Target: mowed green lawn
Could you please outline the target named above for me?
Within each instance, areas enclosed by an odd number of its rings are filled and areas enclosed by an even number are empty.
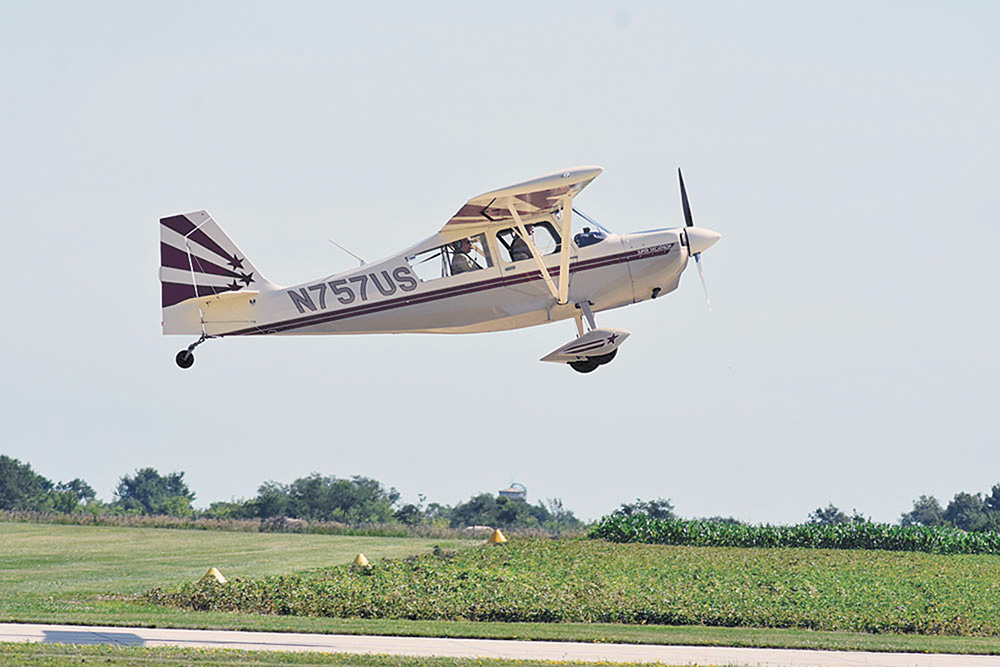
[[[174,585],[200,579],[210,567],[218,567],[226,577],[266,576],[348,563],[360,552],[370,559],[399,558],[428,551],[436,545],[455,548],[462,543],[455,540],[337,536],[281,533],[259,533],[14,523],[0,523],[0,620],[39,620],[75,622],[100,622],[131,606],[108,596],[139,593],[155,586]]]
[[[330,665],[346,667],[550,667],[554,664],[564,667],[593,667],[593,662],[560,661],[556,663],[548,660],[532,661],[479,658],[417,657],[378,655],[330,654],[310,652],[276,652],[221,649],[200,649],[163,647],[147,648],[104,645],[90,646],[71,646],[47,644],[0,644],[0,665],[51,667],[55,665],[86,663],[99,663],[103,665],[252,665],[256,667],[290,665]],[[662,663],[627,663],[632,667],[668,667]]]

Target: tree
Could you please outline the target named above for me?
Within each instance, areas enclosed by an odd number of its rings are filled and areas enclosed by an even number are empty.
[[[254,501],[239,499],[240,500],[220,501],[212,502],[207,509],[203,513],[204,516],[217,519],[251,519],[257,516],[256,511],[257,507]]]
[[[53,488],[52,482],[46,478],[34,472],[30,465],[5,455],[0,455],[0,510],[46,510],[51,509],[51,498],[49,494]]]
[[[835,525],[848,523],[852,520],[846,514],[831,503],[825,508],[818,508],[808,516],[811,523],[822,525]]]
[[[403,506],[394,513],[394,518],[403,524],[413,526],[421,523],[424,515],[419,506],[411,503]]]
[[[272,481],[267,481],[258,488],[258,494],[252,502],[255,507],[257,517],[264,518],[285,516],[289,515],[288,505],[289,507],[288,489],[287,485]]]
[[[503,496],[498,497],[488,493],[481,493],[450,509],[432,505],[428,510],[428,514],[434,509],[435,513],[447,517],[452,528],[472,526],[488,526],[509,529],[541,529],[557,531],[577,528],[583,524],[565,507],[560,499],[556,498],[532,505],[521,499],[514,499]]]
[[[658,498],[654,500],[646,501],[642,501],[638,497],[634,503],[624,503],[612,513],[616,516],[628,516],[634,514],[647,514],[649,517],[666,520],[673,520],[677,518],[674,512],[674,507],[669,499]]]
[[[479,525],[494,526],[497,522],[497,498],[489,493],[482,493],[472,497],[464,503],[457,504],[450,513],[450,526],[456,528]]]
[[[431,523],[440,523],[449,524],[453,509],[450,506],[439,503],[431,502],[424,511],[425,518]]]
[[[152,466],[135,471],[133,476],[126,475],[121,478],[115,492],[117,498],[116,505],[126,511],[152,515],[190,516],[193,512],[191,504],[196,495],[189,490],[183,479],[184,472],[175,472],[162,477]]]
[[[743,522],[731,516],[730,517],[726,517],[719,515],[698,519],[701,521],[708,523],[719,523],[731,525],[743,525]]]
[[[850,517],[849,522],[854,524],[863,523],[871,523],[871,518],[866,516],[861,513],[856,509],[852,509],[852,514]]]
[[[991,490],[991,494],[984,499],[985,510],[989,513],[1000,513],[1000,484],[995,484]]]
[[[980,494],[970,494],[963,491],[955,495],[945,511],[943,518],[949,523],[958,528],[969,531],[985,530],[988,519],[986,511],[986,506]]]
[[[900,521],[901,525],[906,526],[932,526],[941,525],[944,520],[944,513],[937,499],[933,496],[921,495],[919,499],[913,501],[913,509],[909,512],[902,514]]]
[[[576,517],[573,512],[565,508],[561,499],[557,498],[552,498],[545,502],[545,508],[549,514],[549,518],[543,521],[543,525],[546,529],[554,531],[576,529],[583,525],[581,521]]]
[[[92,487],[79,477],[67,482],[59,482],[50,494],[54,511],[70,514],[77,511],[80,505],[95,501],[96,493]]]
[[[389,523],[394,517],[394,506],[399,498],[399,493],[393,488],[385,489],[381,483],[373,479],[360,476],[344,479],[314,473],[286,485],[271,481],[262,485],[254,502],[259,517],[264,518],[284,516],[315,521],[338,521],[355,524],[366,523]]]
[[[504,528],[540,528],[540,523],[532,506],[522,499],[511,499],[503,496],[497,497],[489,493],[482,493],[470,498],[467,502],[456,505],[450,513],[450,525],[454,528],[481,525]]]
[[[83,503],[96,499],[96,491],[86,482],[80,478],[76,478],[68,482],[60,482],[55,486],[56,491],[72,493],[76,498],[78,502]]]

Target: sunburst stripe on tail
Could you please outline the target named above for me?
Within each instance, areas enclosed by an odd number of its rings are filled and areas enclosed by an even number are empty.
[[[226,260],[234,259],[235,255],[231,255],[201,229],[188,217],[204,214],[210,222],[214,222],[206,211],[202,211],[191,214],[172,216],[160,220],[160,224],[199,244]]]
[[[189,299],[245,290],[258,291],[273,287],[205,210],[160,219],[160,262],[161,306],[163,310],[164,333],[196,333],[197,323],[196,312],[183,303]]]
[[[173,268],[190,271],[192,269],[200,273],[211,274],[233,278],[240,278],[239,274],[231,270],[207,261],[195,255],[161,242],[161,267],[168,268]]]

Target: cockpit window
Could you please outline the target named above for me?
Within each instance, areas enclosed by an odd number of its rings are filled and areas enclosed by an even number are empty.
[[[409,264],[422,282],[481,270],[493,266],[485,233],[465,238],[421,252],[407,258]]]
[[[517,262],[533,258],[529,246],[515,228],[508,228],[497,232],[497,237],[500,255],[504,262]],[[560,249],[559,236],[552,224],[546,221],[532,224],[525,224],[525,228],[540,255],[543,256],[558,253]]]
[[[577,246],[581,248],[599,243],[606,239],[606,234],[600,230],[593,230],[589,227],[584,227],[581,233],[579,233],[574,236],[574,240]]]

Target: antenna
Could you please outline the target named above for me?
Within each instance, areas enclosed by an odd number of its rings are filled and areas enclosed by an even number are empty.
[[[330,238],[329,241],[334,245],[340,249],[353,257],[359,261],[361,266],[365,266],[366,261],[358,255],[353,252]]]

